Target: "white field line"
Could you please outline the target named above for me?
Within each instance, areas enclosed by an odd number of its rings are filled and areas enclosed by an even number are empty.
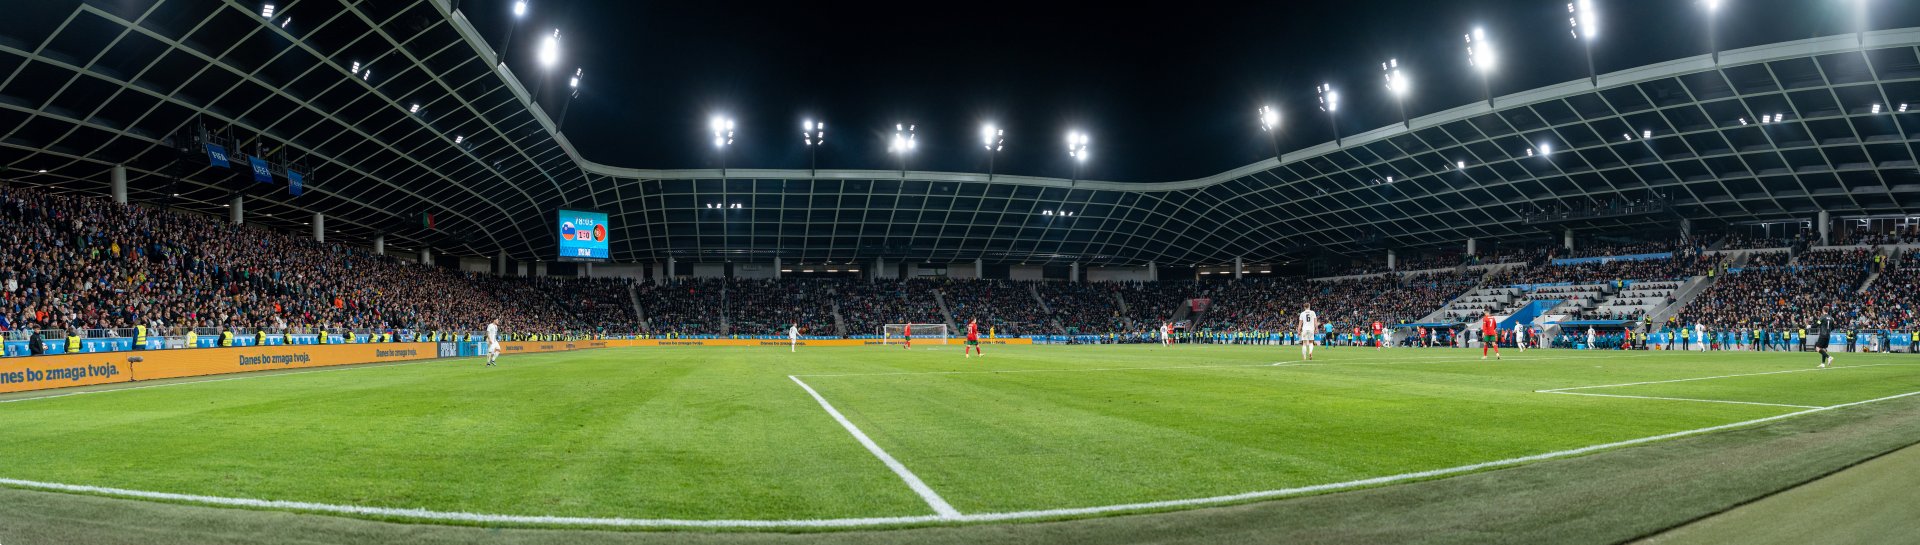
[[[1456,475],[1481,470],[1575,456],[1593,452],[1756,425],[1821,412],[1920,395],[1920,390],[1891,396],[1811,409],[1734,423],[1527,456],[1431,470],[1334,483],[1197,498],[1086,507],[971,514],[819,519],[763,520],[695,520],[506,515],[376,507],[182,494],[0,478],[0,485],[43,490],[84,493],[221,506],[279,509],[324,513],[399,518],[426,521],[575,526],[663,528],[840,528],[948,522],[973,522],[1027,520],[1210,505],[1329,492]]]
[[[905,466],[879,446],[862,431],[845,417],[816,391],[798,377],[788,376],[816,400],[821,406],[861,444],[897,475],[936,512],[940,519],[951,519],[962,515]]]
[[[199,384],[306,374],[315,373],[401,366],[440,361],[441,362],[452,361],[466,358],[435,358],[415,361],[398,362],[379,364],[353,364],[327,368],[301,371],[255,374],[244,376],[199,380],[194,380],[148,385],[122,387],[96,390],[69,392],[56,394],[0,400],[0,403],[8,403],[49,399],[73,396],[110,393],[193,384]]]
[[[1912,365],[1917,364],[1893,363],[1882,363],[1846,366],[1836,366],[1825,368],[1812,367],[1800,369],[1714,376],[1614,384],[1572,387],[1542,390],[1536,390],[1537,393],[1560,393],[1575,390],[1593,389],[1645,385],[1697,381],[1741,377],[1820,371],[1836,369]]]
[[[1809,409],[1822,407],[1818,406],[1724,400],[1666,397],[1608,394],[1562,391],[1543,391],[1538,393],[1615,398],[1695,402],[1767,406]]]

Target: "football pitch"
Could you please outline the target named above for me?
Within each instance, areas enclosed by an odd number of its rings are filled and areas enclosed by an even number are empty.
[[[1303,363],[1295,346],[993,346],[985,358],[963,359],[958,346],[914,348],[637,348],[510,356],[494,369],[468,359],[218,377],[104,390],[57,391],[1,398],[0,485],[203,504],[453,523],[554,526],[761,528],[853,527],[1053,519],[1190,508],[1393,485],[1573,456],[1920,395],[1920,357],[1842,353],[1834,369],[1816,370],[1811,353],[1507,352],[1504,361],[1481,361],[1477,350],[1332,348]]]

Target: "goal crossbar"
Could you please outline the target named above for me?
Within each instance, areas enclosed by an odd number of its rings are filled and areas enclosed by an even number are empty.
[[[885,324],[881,329],[880,334],[883,340],[883,345],[893,345],[900,344],[906,341],[906,333],[910,330],[912,339],[918,343],[944,345],[950,343],[951,337],[949,328],[947,324],[930,323],[912,323],[910,324]]]

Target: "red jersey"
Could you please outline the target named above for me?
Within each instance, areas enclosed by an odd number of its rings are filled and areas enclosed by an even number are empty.
[[[1482,335],[1491,335],[1495,334],[1497,327],[1495,320],[1491,315],[1483,316],[1482,325]]]
[[[1383,329],[1383,323],[1376,321],[1372,323],[1372,330],[1373,334],[1377,335],[1381,334]]]
[[[968,323],[967,340],[977,340],[978,338],[977,323]]]
[[[903,326],[903,336],[911,337],[912,332],[910,323]]]

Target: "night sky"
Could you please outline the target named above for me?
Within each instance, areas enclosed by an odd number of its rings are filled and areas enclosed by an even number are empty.
[[[1063,140],[1069,128],[1090,132],[1092,150],[1080,178],[1151,183],[1207,176],[1271,156],[1272,148],[1257,122],[1256,109],[1270,103],[1284,114],[1279,147],[1288,151],[1332,140],[1332,126],[1316,104],[1314,85],[1331,82],[1343,95],[1338,127],[1347,136],[1400,121],[1398,111],[1382,84],[1380,63],[1396,57],[1413,82],[1407,108],[1414,117],[1483,99],[1479,78],[1467,65],[1462,35],[1482,25],[1502,56],[1492,84],[1496,96],[1586,77],[1584,50],[1568,33],[1566,2],[1559,0],[1490,0],[1218,3],[1166,3],[1162,9],[1131,9],[1118,2],[925,3],[533,0],[507,51],[509,64],[529,87],[543,84],[535,53],[540,34],[562,30],[562,59],[545,81],[544,108],[559,113],[567,73],[582,67],[586,74],[579,97],[568,108],[563,132],[588,160],[638,168],[713,168],[721,165],[706,123],[721,112],[738,121],[736,143],[726,151],[728,168],[807,168],[809,159],[798,127],[805,117],[827,122],[827,145],[819,150],[819,168],[899,169],[885,145],[895,123],[917,123],[919,146],[909,159],[909,169],[985,172],[988,162],[977,132],[990,119],[1008,132],[1007,148],[995,162],[999,173],[1062,177],[1074,174]],[[1595,0],[1602,17],[1595,55],[1599,72],[1605,73],[1708,52],[1705,8],[1695,0]],[[1858,27],[1850,0],[1724,0],[1718,25],[1721,50],[1853,31]],[[511,0],[465,0],[458,6],[497,49],[511,23]],[[1870,28],[1920,27],[1920,2],[1871,0]]]

